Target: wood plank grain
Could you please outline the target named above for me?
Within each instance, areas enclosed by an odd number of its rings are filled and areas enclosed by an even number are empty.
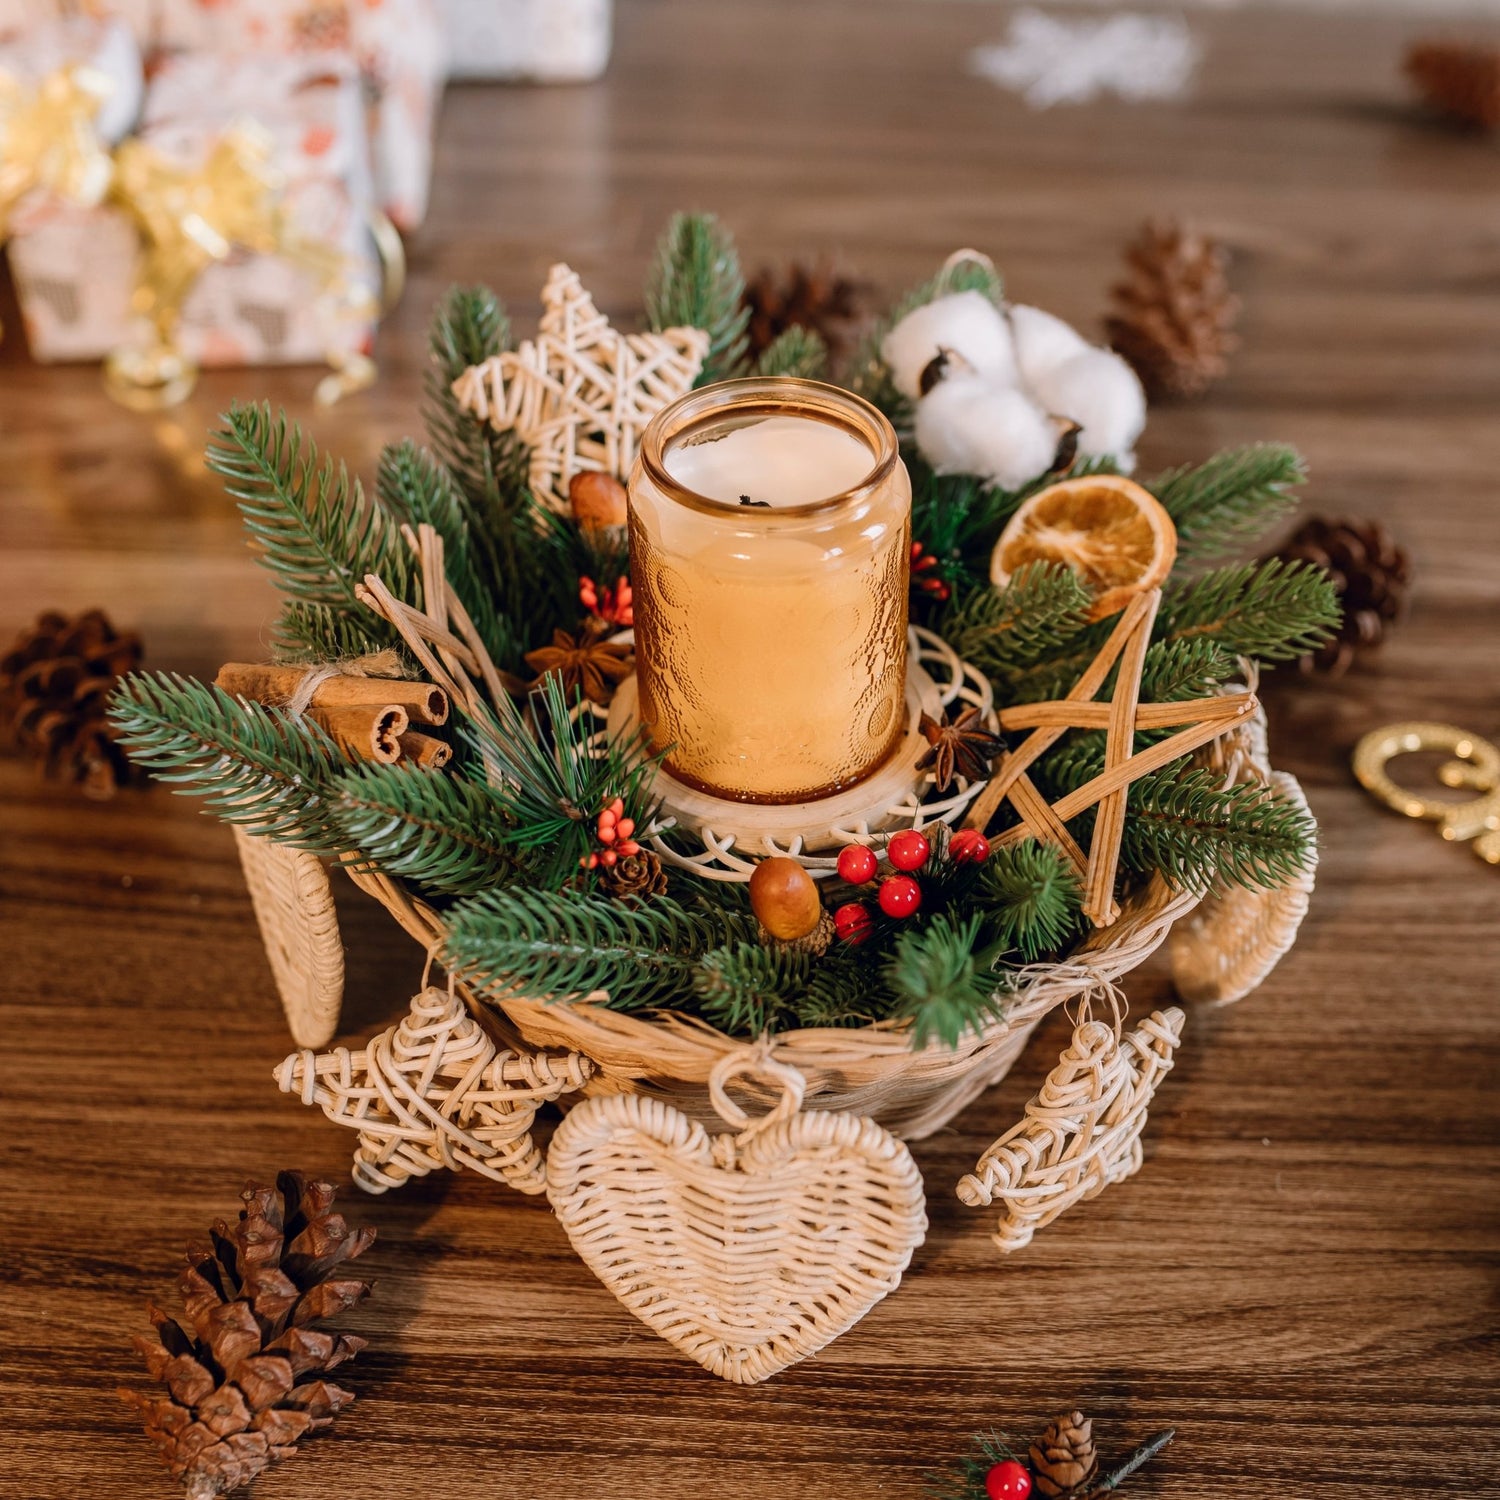
[[[823,1355],[750,1392],[723,1387],[644,1332],[580,1266],[545,1207],[472,1176],[429,1180],[349,1209],[378,1228],[376,1297],[350,1323],[373,1341],[349,1375],[360,1399],[327,1437],[259,1481],[259,1497],[463,1495],[568,1500],[604,1489],[627,1500],[910,1498],[977,1426],[1031,1428],[1073,1402],[1095,1411],[1111,1450],[1170,1422],[1182,1436],[1128,1493],[1183,1500],[1265,1492],[1338,1500],[1374,1494],[1500,1495],[1496,1337],[1500,883],[1467,852],[1367,802],[1346,768],[1357,735],[1392,718],[1444,718],[1499,739],[1500,553],[1493,492],[1500,461],[1500,268],[1494,143],[1446,135],[1405,110],[1395,60],[1420,20],[1271,13],[1194,14],[1207,54],[1194,98],[1178,105],[1098,104],[1038,114],[962,71],[964,50],[1003,31],[1003,10],[961,3],[622,0],[617,60],[603,84],[570,90],[453,88],[444,109],[432,220],[413,242],[411,291],[380,337],[380,385],[328,414],[311,410],[312,371],[219,372],[178,412],[147,420],[109,405],[94,370],[30,366],[15,335],[0,348],[0,633],[46,606],[102,605],[145,632],[154,665],[200,672],[257,655],[273,603],[225,498],[201,468],[202,436],[230,398],[271,396],[368,475],[382,442],[416,429],[427,308],[452,280],[490,280],[529,326],[547,264],[566,255],[612,316],[634,317],[652,236],[674,207],[713,206],[736,228],[750,265],[827,248],[892,292],[965,243],[995,253],[1014,292],[1095,329],[1122,240],[1147,213],[1189,213],[1233,246],[1246,342],[1229,380],[1204,403],[1154,413],[1143,454],[1145,472],[1239,441],[1285,437],[1307,451],[1315,508],[1381,517],[1410,545],[1418,568],[1410,618],[1375,663],[1334,684],[1274,679],[1268,689],[1277,761],[1304,779],[1325,837],[1319,886],[1301,941],[1260,994],[1232,1010],[1197,1010],[1147,1131],[1145,1169],[1003,1261],[989,1242],[991,1213],[961,1208],[952,1186],[1019,1111],[1067,1036],[1053,1016],[1012,1076],[915,1153],[928,1182],[932,1229],[900,1291]],[[2,1500],[170,1495],[174,1488],[111,1389],[138,1374],[128,1344],[185,1240],[233,1207],[240,1180],[293,1163],[343,1177],[350,1141],[270,1083],[287,1041],[227,831],[161,790],[89,806],[0,763],[0,1407],[6,1418]],[[345,1039],[367,1036],[397,1014],[420,976],[420,957],[378,908],[341,893],[351,970]],[[1129,983],[1137,1012],[1169,994],[1157,964]]]

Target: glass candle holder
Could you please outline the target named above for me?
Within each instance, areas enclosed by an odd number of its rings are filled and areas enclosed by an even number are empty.
[[[755,378],[704,387],[664,409],[648,426],[628,484],[639,717],[673,777],[710,795],[742,802],[785,804],[814,800],[857,784],[880,766],[904,735],[911,487],[889,422],[872,405],[836,387],[794,378]]]

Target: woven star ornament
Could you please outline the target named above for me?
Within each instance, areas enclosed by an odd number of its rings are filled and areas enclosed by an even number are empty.
[[[692,388],[708,350],[709,334],[695,327],[673,327],[660,332],[621,334],[598,311],[576,272],[560,262],[551,269],[542,294],[543,310],[538,337],[467,369],[451,387],[462,408],[499,431],[513,431],[530,452],[529,484],[539,499],[561,514],[569,514],[568,489],[573,476],[584,471],[602,471],[624,480],[634,461],[643,430],[656,413]]]

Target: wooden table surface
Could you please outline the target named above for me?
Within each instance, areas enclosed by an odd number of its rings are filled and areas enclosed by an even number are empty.
[[[1499,740],[1500,157],[1493,143],[1448,135],[1407,111],[1396,62],[1414,23],[1265,12],[1194,15],[1207,52],[1194,98],[1178,105],[1107,102],[1041,114],[963,72],[965,50],[1004,31],[1000,7],[941,3],[623,0],[615,65],[601,85],[550,90],[453,88],[443,111],[433,215],[413,243],[411,291],[380,339],[380,386],[329,414],[311,411],[312,371],[220,373],[173,414],[142,418],[108,404],[94,370],[32,367],[14,335],[0,351],[0,625],[7,636],[43,607],[101,605],[144,632],[153,666],[201,672],[260,649],[273,600],[200,456],[205,429],[233,395],[272,396],[368,474],[380,443],[415,429],[427,309],[450,281],[487,278],[528,323],[547,264],[565,255],[613,316],[632,317],[651,240],[674,207],[718,209],[754,265],[827,248],[893,292],[966,243],[994,253],[1013,292],[1095,329],[1122,239],[1149,213],[1186,213],[1233,246],[1245,341],[1230,379],[1201,404],[1156,412],[1143,450],[1146,473],[1240,440],[1286,438],[1309,456],[1312,508],[1381,518],[1409,545],[1418,572],[1410,617],[1376,662],[1333,684],[1290,681],[1270,688],[1276,760],[1303,779],[1325,834],[1318,891],[1299,944],[1252,1001],[1191,1016],[1179,1063],[1152,1112],[1143,1171],[1003,1260],[990,1243],[991,1215],[959,1206],[952,1185],[1018,1112],[1066,1037],[1056,1015],[1008,1081],[914,1151],[930,1188],[931,1231],[899,1291],[821,1356],[750,1392],[721,1385],[641,1329],[573,1256],[545,1205],[465,1174],[347,1205],[379,1230],[376,1297],[349,1324],[372,1342],[349,1376],[360,1398],[329,1435],[258,1482],[259,1500],[322,1496],[812,1500],[920,1496],[924,1473],[989,1424],[1028,1430],[1074,1403],[1096,1413],[1108,1449],[1176,1423],[1180,1441],[1128,1490],[1144,1498],[1499,1494],[1495,1282],[1500,1166],[1500,871],[1364,799],[1347,770],[1357,735],[1391,719],[1443,718]],[[242,1180],[293,1164],[345,1178],[351,1138],[271,1085],[288,1043],[227,830],[161,790],[92,805],[0,762],[0,1036],[0,1497],[169,1497],[175,1489],[112,1390],[137,1372],[128,1339],[170,1285],[179,1246],[236,1203]],[[382,913],[349,891],[347,1041],[386,1025],[418,984],[420,957]],[[1138,1012],[1166,994],[1154,968],[1129,985]]]

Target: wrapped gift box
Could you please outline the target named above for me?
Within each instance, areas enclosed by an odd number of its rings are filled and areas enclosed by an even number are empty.
[[[61,69],[81,64],[106,78],[109,86],[92,125],[102,143],[113,144],[129,133],[138,119],[144,94],[142,54],[132,29],[120,20],[98,20],[85,17],[49,17],[27,9],[34,3],[39,7],[45,0],[0,0],[0,77],[8,77],[24,86],[37,84]]]
[[[612,0],[442,0],[451,72],[457,78],[545,82],[571,82],[597,78],[605,69],[611,48]]]
[[[381,272],[369,227],[373,199],[360,82],[352,63],[339,55],[255,56],[214,54],[166,57],[153,77],[140,130],[141,138],[175,163],[198,165],[223,131],[240,119],[254,117],[274,143],[274,163],[286,181],[282,208],[297,239],[338,255],[342,269],[336,289],[297,255],[238,252],[204,270],[183,306],[179,340],[185,353],[205,366],[316,363],[368,350],[373,338]],[[10,257],[33,356],[40,360],[95,359],[132,340],[130,301],[137,275],[136,233],[126,216],[113,209],[79,209],[53,203],[30,206],[15,223]]]

